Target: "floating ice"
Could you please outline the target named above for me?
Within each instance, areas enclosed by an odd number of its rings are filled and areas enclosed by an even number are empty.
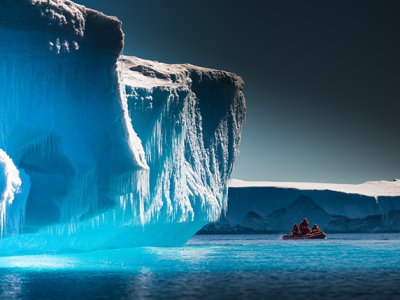
[[[5,226],[7,237],[0,241],[0,253],[6,254],[18,252],[127,247],[137,245],[175,245],[183,243],[207,222],[217,219],[226,206],[227,183],[237,154],[245,108],[242,80],[234,74],[186,65],[168,65],[120,55],[123,45],[123,35],[120,21],[69,1],[37,0],[0,1],[0,83],[0,148],[5,150],[26,179],[25,200],[11,206],[6,218],[14,221]],[[15,212],[18,205],[24,214]],[[20,221],[15,221],[18,214]]]

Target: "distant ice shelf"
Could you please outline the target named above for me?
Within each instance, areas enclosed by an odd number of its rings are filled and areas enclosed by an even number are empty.
[[[394,179],[391,181],[370,181],[358,184],[341,184],[323,183],[301,182],[279,182],[257,181],[246,181],[238,179],[230,179],[229,186],[233,188],[248,187],[264,187],[306,190],[320,190],[318,191],[326,190],[351,194],[355,194],[373,197],[385,196],[390,197],[400,196],[400,180]]]
[[[246,111],[242,79],[233,73],[185,65],[169,65],[121,55],[124,37],[119,20],[66,0],[0,0],[0,84],[0,173],[0,198],[1,228],[0,255],[22,252],[62,251],[125,247],[140,245],[181,245],[208,221],[215,221],[226,208],[227,185],[239,148],[242,126]]]
[[[225,233],[257,233],[286,232],[290,230],[292,225],[306,217],[312,222],[319,224],[327,233],[338,232],[343,233],[400,232],[400,180],[386,181],[374,181],[357,184],[335,184],[319,183],[246,181],[235,179],[231,179],[229,185],[229,191],[228,195],[229,203],[227,213],[218,221],[206,226],[200,233],[218,234]]]

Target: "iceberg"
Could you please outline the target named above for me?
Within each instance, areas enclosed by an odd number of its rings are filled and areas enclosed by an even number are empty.
[[[238,154],[242,126],[246,110],[242,79],[232,73],[187,65],[170,65],[122,55],[124,37],[121,21],[67,0],[0,0],[0,80],[1,84],[0,95],[0,186],[4,191],[1,200],[1,226],[0,255],[20,253],[70,251],[153,245],[166,246],[181,245],[208,222],[217,220],[227,206],[227,189],[234,162]]]
[[[199,232],[204,234],[239,233],[284,233],[290,230],[293,224],[307,217],[311,222],[316,223],[327,233],[353,233],[398,232],[400,228],[400,180],[386,181],[371,181],[358,184],[340,184],[320,183],[244,181],[236,179],[230,180],[228,197],[229,205],[227,212],[219,221],[206,226]]]

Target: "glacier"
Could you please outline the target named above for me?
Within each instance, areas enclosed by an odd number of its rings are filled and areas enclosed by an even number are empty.
[[[386,232],[391,233],[400,231],[400,180],[386,181],[371,181],[358,184],[339,184],[321,183],[244,181],[232,178],[229,185],[229,206],[226,214],[218,221],[208,225],[199,232],[203,234],[242,233],[285,233],[291,230],[292,223],[299,222],[306,216],[311,223],[317,223],[326,233],[363,233]]]
[[[67,0],[0,0],[0,153],[1,225],[0,256],[18,253],[73,251],[139,246],[168,246],[181,245],[208,222],[217,220],[226,209],[228,181],[238,154],[242,127],[246,110],[242,78],[232,73],[187,65],[170,65],[122,55],[124,40],[121,21]]]

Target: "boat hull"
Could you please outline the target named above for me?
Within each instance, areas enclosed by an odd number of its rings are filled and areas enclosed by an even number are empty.
[[[302,239],[300,240],[309,239],[324,239],[326,238],[326,234],[324,232],[320,231],[321,232],[309,233],[304,235],[304,234],[295,235],[291,234],[287,234],[282,237],[285,240],[289,240],[293,239],[295,240]]]

